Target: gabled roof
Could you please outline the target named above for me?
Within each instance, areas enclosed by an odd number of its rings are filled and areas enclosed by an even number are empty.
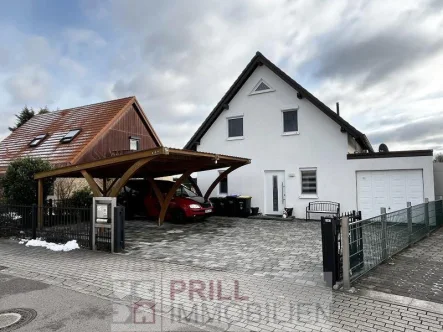
[[[342,129],[355,138],[362,148],[373,152],[373,149],[369,141],[366,136],[355,128],[313,95],[285,73],[258,51],[237,79],[191,138],[185,146],[185,149],[196,149],[196,145],[198,145],[201,139],[209,129],[214,122],[227,106],[258,66],[265,65],[284,81],[324,113],[330,118],[342,127]]]
[[[107,131],[119,117],[130,107],[134,105],[159,146],[163,145],[146,117],[135,97],[128,97],[119,99],[62,110],[36,115],[13,132],[0,143],[0,169],[4,169],[15,159],[22,157],[42,157],[53,165],[62,166],[75,163],[89,147]],[[60,139],[71,130],[81,128],[80,132],[71,142],[66,144],[60,143]],[[44,134],[49,134],[37,147],[28,147],[34,137]]]

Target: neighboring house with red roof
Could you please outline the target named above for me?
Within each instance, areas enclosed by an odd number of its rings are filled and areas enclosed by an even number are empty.
[[[135,97],[127,97],[125,98],[36,115],[13,132],[0,143],[0,174],[4,173],[11,161],[24,157],[38,157],[49,161],[54,167],[58,167],[92,161],[131,151],[155,148],[163,145],[160,140]]]

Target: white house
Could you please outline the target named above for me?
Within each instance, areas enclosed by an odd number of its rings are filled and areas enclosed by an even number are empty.
[[[294,207],[295,217],[304,218],[307,205],[312,201],[331,201],[340,203],[342,211],[361,210],[364,218],[378,215],[381,207],[386,207],[388,212],[406,207],[406,202],[421,203],[425,198],[434,199],[434,190],[432,150],[381,152],[375,152],[366,136],[360,132],[287,75],[258,51],[238,78],[186,145],[187,149],[246,157],[252,160],[251,164],[229,174],[213,192],[211,196],[221,196],[229,194],[245,194],[252,196],[252,205],[259,207],[264,214],[282,214],[283,207]],[[218,175],[218,171],[198,173],[198,185],[205,191]]]

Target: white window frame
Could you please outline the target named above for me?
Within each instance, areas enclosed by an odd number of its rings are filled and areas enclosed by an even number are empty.
[[[285,136],[298,135],[300,134],[299,129],[299,108],[298,106],[296,107],[285,108],[281,110],[281,116],[282,134],[280,135]],[[296,111],[297,113],[297,129],[299,130],[295,131],[285,132],[284,129],[284,114],[285,112],[289,112],[292,111]]]
[[[252,90],[249,95],[254,95],[271,92],[274,92],[275,90],[269,83],[262,78],[254,85],[254,86]],[[262,83],[266,84],[269,88],[270,89],[259,91],[254,91],[258,88],[257,87]]]
[[[140,149],[140,139],[137,137],[129,137],[129,151],[139,151]],[[137,149],[132,149],[131,144],[134,140],[135,141],[137,145]]]
[[[223,197],[228,195],[229,191],[229,184],[228,179],[229,175],[228,174],[225,178],[227,182],[227,191],[226,193],[222,193],[221,190],[221,180],[220,183],[218,185],[218,194],[219,196],[223,196]],[[218,171],[219,175],[225,171],[226,170],[220,170]]]
[[[240,115],[236,116],[226,117],[226,133],[227,139],[228,141],[235,140],[240,140],[244,139],[245,131],[244,121],[244,117],[243,115]],[[229,134],[229,122],[230,120],[239,119],[239,118],[243,119],[243,123],[242,121],[243,127],[243,136],[236,136],[230,137]]]
[[[317,199],[319,197],[318,195],[319,191],[318,182],[318,171],[317,167],[304,167],[299,169],[300,179],[300,193],[299,198],[313,199]],[[316,181],[316,193],[303,193],[303,189],[302,174],[303,171],[315,171]]]

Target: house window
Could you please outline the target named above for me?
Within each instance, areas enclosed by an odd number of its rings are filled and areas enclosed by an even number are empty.
[[[228,138],[242,138],[243,136],[243,117],[238,117],[236,118],[232,118],[228,119]]]
[[[260,79],[251,92],[250,95],[258,94],[275,91],[276,90],[272,88],[269,83],[268,83],[262,79]]]
[[[283,113],[283,133],[297,133],[298,131],[298,112],[295,108],[295,110],[284,110]]]
[[[317,182],[316,169],[303,169],[305,170],[301,170],[301,193],[303,194],[312,195],[316,195],[317,193]]]
[[[43,134],[36,136],[29,144],[30,147],[35,147],[37,146],[46,138],[47,134]]]
[[[80,133],[81,129],[73,129],[75,130],[71,130],[59,141],[62,143],[68,143],[70,142]]]
[[[130,151],[135,151],[139,150],[140,141],[139,138],[134,137],[130,137]]]
[[[225,195],[228,194],[228,180],[227,176],[221,180],[219,184],[219,194]],[[224,172],[222,171],[218,172],[220,173]]]

